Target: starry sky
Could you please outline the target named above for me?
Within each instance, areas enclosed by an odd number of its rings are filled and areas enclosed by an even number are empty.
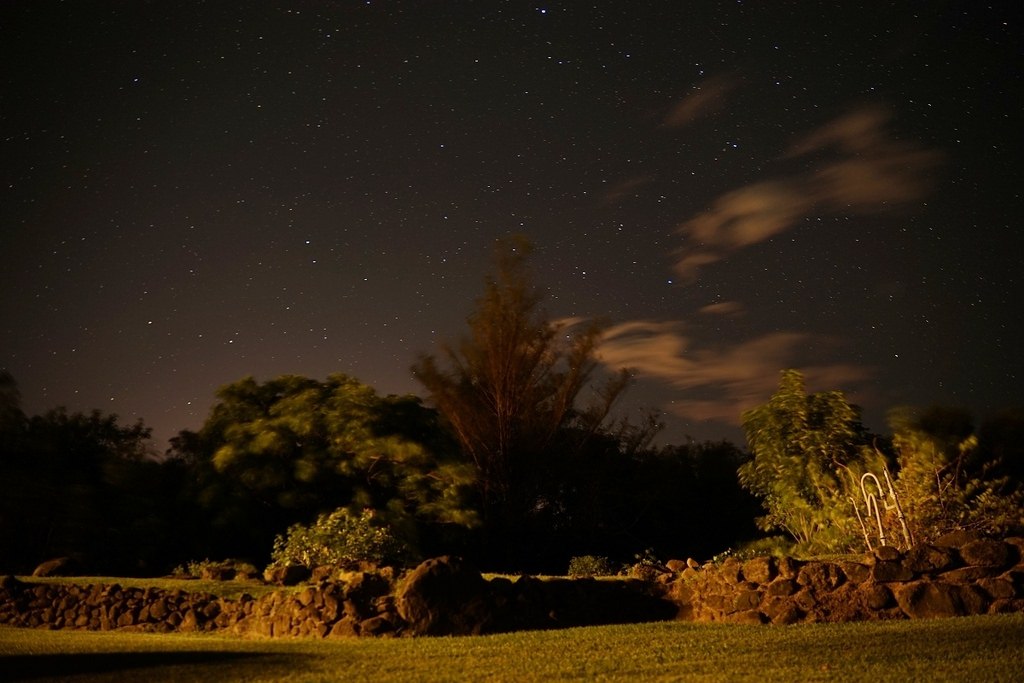
[[[535,276],[552,319],[604,318],[609,327],[600,354],[609,367],[635,367],[637,380],[621,409],[664,411],[665,440],[741,438],[739,412],[768,399],[784,367],[804,370],[809,390],[842,389],[864,408],[867,427],[884,432],[886,410],[902,404],[964,406],[981,418],[1020,404],[1022,319],[1022,27],[1016,2],[663,2],[568,2],[281,0],[275,3],[6,0],[0,8],[0,362],[19,381],[25,411],[98,409],[152,426],[158,451],[178,430],[199,428],[220,385],[242,378],[349,373],[383,393],[423,393],[408,369],[418,355],[458,336],[487,272],[494,239],[520,233],[533,240]]]

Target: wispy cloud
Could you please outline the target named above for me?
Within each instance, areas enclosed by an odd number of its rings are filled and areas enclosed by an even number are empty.
[[[920,201],[930,189],[933,173],[941,160],[940,154],[915,143],[899,140],[890,129],[888,112],[880,108],[864,106],[797,137],[778,160],[788,162],[798,160],[804,171],[770,177],[732,190],[714,199],[707,210],[686,220],[677,227],[684,244],[674,255],[674,266],[683,281],[695,281],[702,270],[732,254],[790,230],[809,216],[822,213],[865,215]],[[840,347],[835,338],[805,332],[779,331],[731,341],[696,339],[681,321],[631,320],[606,329],[599,350],[599,360],[611,368],[631,367],[641,376],[664,383],[675,390],[676,398],[665,408],[691,421],[718,421],[737,426],[744,411],[764,402],[776,389],[781,369],[800,368],[810,386],[858,391],[872,375],[872,369],[837,360]],[[664,127],[683,127],[721,107],[736,82],[723,78],[709,82],[677,103],[664,121]],[[743,315],[747,310],[740,301],[715,302],[696,309],[698,314],[726,317]],[[606,199],[613,202],[645,183],[647,179],[633,179],[611,189]]]
[[[866,379],[870,373],[865,368],[844,364],[807,365],[799,361],[807,348],[830,340],[815,335],[793,332],[775,332],[731,345],[699,347],[685,335],[682,323],[642,320],[623,323],[606,329],[598,354],[601,361],[610,367],[630,367],[643,376],[664,382],[680,390],[680,396],[671,409],[682,417],[693,420],[717,420],[736,425],[743,411],[764,401],[776,388],[780,369],[799,367],[811,383],[832,387],[843,386]]]
[[[670,128],[676,128],[683,127],[692,123],[700,118],[717,110],[723,105],[729,93],[735,88],[737,84],[734,78],[726,76],[717,76],[708,79],[696,86],[693,91],[674,104],[663,120],[663,126]]]
[[[745,307],[740,302],[734,301],[724,301],[706,305],[700,308],[698,312],[704,314],[728,316],[740,315],[746,312]]]
[[[604,193],[603,201],[607,204],[616,204],[626,199],[631,196],[636,196],[639,189],[655,180],[654,175],[646,175],[627,179],[614,185]]]
[[[812,157],[812,169],[805,173],[756,183],[729,192],[716,199],[706,211],[683,222],[678,229],[685,242],[676,255],[676,271],[683,279],[696,280],[700,269],[740,249],[766,240],[789,229],[813,211],[828,213],[873,213],[921,199],[931,187],[931,175],[941,158],[939,153],[893,137],[888,129],[889,114],[879,108],[869,107],[856,110],[798,138],[783,157]]]

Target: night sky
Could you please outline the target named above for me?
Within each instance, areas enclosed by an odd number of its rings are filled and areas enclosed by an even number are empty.
[[[1022,272],[1022,30],[1018,2],[664,2],[302,1],[277,3],[5,0],[0,7],[0,363],[20,384],[25,412],[98,409],[153,426],[159,452],[177,430],[199,428],[220,385],[242,378],[349,373],[383,393],[423,393],[408,369],[417,356],[462,333],[498,237],[524,233],[534,242],[536,282],[549,292],[545,307],[552,319],[602,317],[610,324],[603,359],[639,371],[624,409],[659,408],[670,425],[662,440],[740,438],[739,413],[770,396],[784,367],[804,370],[810,390],[842,389],[864,408],[867,427],[884,432],[886,410],[897,405],[959,404],[981,419],[1021,401],[1024,276]]]

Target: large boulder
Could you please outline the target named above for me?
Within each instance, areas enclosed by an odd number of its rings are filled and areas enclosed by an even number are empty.
[[[971,566],[1000,568],[1011,565],[1016,560],[1016,552],[1014,547],[996,539],[982,538],[967,543],[960,547],[960,553],[966,565]]]
[[[46,561],[38,565],[33,572],[32,576],[37,577],[74,576],[80,574],[80,566],[78,562],[72,558],[68,557],[61,557]]]
[[[962,586],[940,582],[922,581],[915,581],[896,586],[895,596],[901,610],[908,616],[915,619],[926,618],[941,618],[982,614],[986,611],[989,601],[981,591],[971,586]]]
[[[471,635],[486,632],[490,618],[487,583],[478,571],[459,558],[445,556],[427,560],[407,574],[397,594],[397,608],[402,619],[407,623],[409,632],[414,635]]]

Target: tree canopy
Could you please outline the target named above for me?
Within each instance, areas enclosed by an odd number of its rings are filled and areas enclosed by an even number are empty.
[[[744,413],[742,419],[748,446],[753,457],[738,469],[741,484],[762,499],[767,514],[758,521],[763,530],[783,530],[806,552],[845,550],[854,544],[859,536],[851,506],[851,499],[863,473],[880,465],[879,457],[870,446],[870,437],[860,421],[860,411],[837,390],[807,395],[802,374],[794,369],[782,372],[778,390],[764,404]]]
[[[814,553],[862,549],[862,541],[870,544],[875,530],[891,544],[925,543],[951,530],[970,529],[993,533],[1010,533],[1024,529],[1024,492],[1010,442],[1023,423],[1008,415],[989,423],[980,440],[968,412],[954,408],[896,409],[890,413],[891,441],[870,435],[860,423],[860,412],[838,390],[807,395],[800,372],[784,370],[778,391],[763,405],[744,413],[743,424],[753,458],[738,469],[741,484],[761,498],[767,514],[758,521],[764,531],[783,530],[791,536],[799,552]]]
[[[249,376],[219,389],[218,400],[198,434],[183,433],[175,443],[179,456],[192,460],[205,460],[208,464],[201,498],[224,515],[235,512],[220,522],[232,526],[238,517],[263,528],[259,538],[271,538],[295,522],[310,522],[321,513],[345,506],[355,513],[365,508],[373,509],[415,541],[421,524],[475,525],[476,515],[463,496],[472,474],[466,466],[447,456],[434,414],[414,396],[379,396],[373,389],[344,374],[334,374],[324,381],[289,375],[260,383]]]
[[[578,449],[600,426],[629,382],[629,373],[624,370],[592,387],[598,365],[594,355],[602,328],[596,324],[574,327],[550,320],[541,307],[543,295],[532,283],[527,263],[533,248],[523,237],[498,241],[495,251],[493,274],[487,277],[484,290],[467,319],[468,332],[454,344],[443,345],[438,355],[422,355],[412,370],[443,417],[464,455],[475,468],[475,480],[485,516],[493,524],[501,517],[523,519],[540,503],[545,468],[550,460]],[[583,394],[588,388],[594,388],[590,402],[583,406]]]
[[[991,438],[991,428],[984,442],[979,439],[970,414],[961,409],[933,406],[923,410],[899,408],[890,412],[889,419],[898,471],[897,488],[913,533],[918,541],[927,541],[954,529],[971,529],[988,533],[1003,534],[1024,528],[1024,485],[1012,476],[1012,463],[1006,462],[1006,454],[999,441]]]
[[[95,410],[85,413],[58,408],[31,417],[22,413],[16,381],[9,374],[0,372],[0,561],[5,562],[7,571],[31,571],[37,562],[57,556],[69,556],[89,563],[96,572],[116,568],[131,572],[159,567],[167,556],[163,538],[167,480],[151,456],[150,431],[141,420],[127,426],[120,423],[118,416]]]

